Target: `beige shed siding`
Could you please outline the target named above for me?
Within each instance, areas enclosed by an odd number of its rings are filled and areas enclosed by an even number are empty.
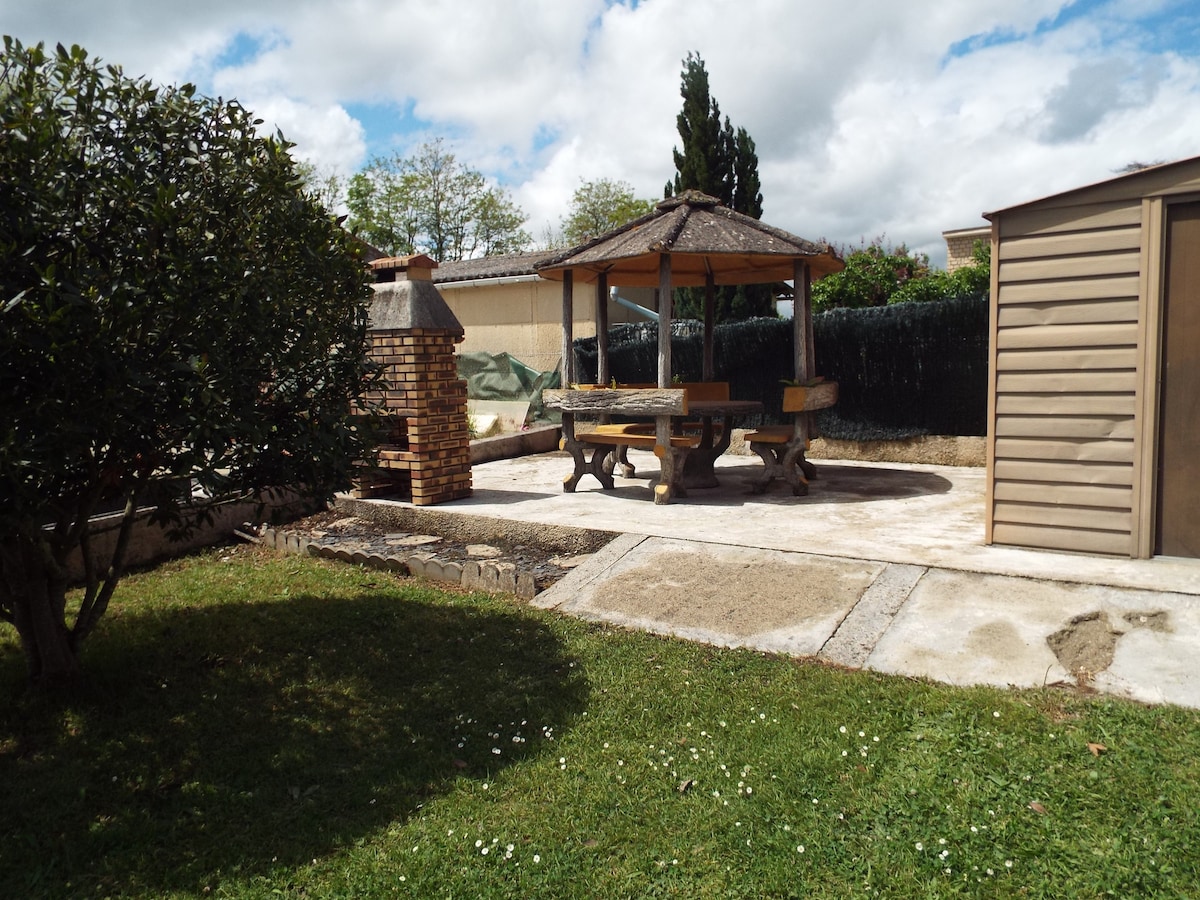
[[[993,539],[994,543],[1059,550],[1088,552],[1110,555],[1128,555],[1129,537],[1120,533],[1103,530],[1087,531],[1080,529],[1039,526],[1014,526],[997,521],[993,528]]]
[[[1141,203],[1134,199],[1016,211],[999,219],[993,423],[992,540],[997,543],[1124,555],[1133,553],[1133,505],[1135,417],[1138,385],[1139,294],[1141,247]]]

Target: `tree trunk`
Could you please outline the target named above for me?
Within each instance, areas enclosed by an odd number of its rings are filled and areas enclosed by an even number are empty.
[[[0,546],[0,588],[3,592],[2,605],[9,610],[21,641],[31,681],[38,685],[49,685],[76,680],[81,671],[72,636],[65,620],[67,579],[44,542],[17,535],[6,540]]]

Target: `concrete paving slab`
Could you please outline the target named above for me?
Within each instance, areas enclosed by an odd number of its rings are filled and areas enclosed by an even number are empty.
[[[923,567],[888,564],[865,592],[846,618],[817,655],[823,660],[852,668],[862,668],[879,640],[891,625],[896,615],[918,582],[928,570]]]
[[[579,597],[587,595],[597,582],[602,581],[622,559],[647,539],[644,535],[627,533],[619,535],[612,541],[568,573],[551,587],[534,597],[533,605],[545,609],[557,608]]]
[[[987,684],[1029,687],[1060,682],[1083,684],[1134,699],[1200,706],[1200,674],[1193,663],[1200,651],[1200,607],[1194,597],[1105,586],[931,570],[922,578],[866,661],[867,668],[885,672],[920,676],[955,684]]]
[[[1195,598],[1184,595],[1127,592],[1108,597],[1116,609],[1109,615],[1119,633],[1111,666],[1094,676],[1093,685],[1098,689],[1150,703],[1172,703],[1200,709],[1200,607]]]
[[[957,685],[985,684],[1028,687],[1071,680],[1071,675],[1058,661],[1045,639],[1064,624],[1064,607],[1081,613],[1094,606],[1093,601],[1068,598],[1082,589],[1077,585],[1064,586],[1050,582],[935,570],[926,572],[868,657],[865,666],[876,671],[924,677]]]
[[[883,568],[882,564],[800,554],[648,537],[606,569],[606,577],[589,582],[557,608],[578,616],[725,646],[743,646],[796,655],[816,655]]]
[[[780,550],[983,573],[1108,584],[1124,587],[1200,595],[1200,560],[1160,558],[1141,560],[984,545],[985,470],[975,468],[892,463],[815,461],[819,475],[806,497],[793,497],[784,485],[772,485],[764,495],[753,495],[745,485],[762,467],[756,458],[727,455],[717,460],[718,488],[693,490],[688,497],[660,507],[652,504],[650,487],[658,478],[658,464],[652,453],[630,452],[639,472],[635,479],[616,478],[617,490],[608,492],[586,477],[575,493],[563,493],[562,477],[573,469],[569,456],[558,451],[495,461],[473,466],[473,497],[438,505],[438,512],[458,512],[522,521]]]

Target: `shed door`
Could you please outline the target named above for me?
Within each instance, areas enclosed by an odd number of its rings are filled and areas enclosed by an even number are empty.
[[[1156,554],[1200,558],[1200,202],[1168,206],[1166,276],[1163,316],[1163,363],[1161,396],[1156,545]]]

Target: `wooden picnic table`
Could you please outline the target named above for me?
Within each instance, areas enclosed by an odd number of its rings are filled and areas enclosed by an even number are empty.
[[[757,401],[727,400],[700,400],[689,403],[687,417],[691,419],[699,418],[701,424],[700,443],[685,457],[682,480],[686,488],[708,488],[720,486],[715,471],[716,460],[729,449],[733,430],[739,419],[763,413],[763,403]]]
[[[667,504],[673,496],[686,496],[686,487],[683,481],[683,467],[690,450],[699,444],[699,438],[672,434],[673,417],[684,415],[688,410],[687,391],[680,389],[591,389],[547,390],[542,393],[545,408],[561,411],[563,433],[562,448],[572,455],[574,471],[564,479],[564,492],[573,492],[583,476],[592,474],[607,491],[615,488],[612,474],[616,448],[633,446],[654,451],[661,464],[661,477],[654,489],[654,503]],[[575,416],[580,414],[590,417],[620,416],[646,420],[653,423],[653,433],[648,433],[601,426],[591,431],[576,432]]]
[[[630,448],[653,450],[660,461],[662,477],[654,489],[655,503],[668,503],[672,497],[686,497],[688,489],[718,486],[714,463],[730,446],[732,431],[739,418],[762,413],[762,402],[724,399],[688,400],[689,391],[681,389],[609,389],[594,387],[587,390],[553,390],[544,392],[545,407],[561,411],[563,424],[562,448],[573,456],[574,471],[564,479],[564,491],[573,492],[584,475],[594,476],[607,491],[615,488],[612,472],[619,463],[626,478],[635,474],[624,452]],[[614,415],[634,421],[619,425],[599,424],[577,432],[576,415],[605,418]],[[698,430],[687,425],[698,421]]]

